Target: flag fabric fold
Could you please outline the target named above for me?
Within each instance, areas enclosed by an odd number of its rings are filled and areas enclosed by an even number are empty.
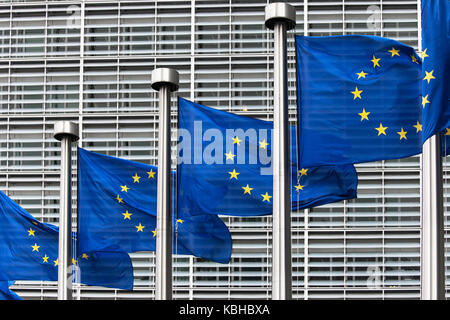
[[[267,215],[272,214],[272,191],[273,180],[271,162],[271,146],[273,123],[214,109],[184,99],[179,97],[179,135],[177,177],[178,181],[178,205],[182,211],[189,215],[205,214],[243,216]],[[290,128],[290,163],[291,189],[291,210],[308,208],[337,201],[356,197],[357,181],[356,171],[352,165],[328,166],[309,168],[299,168],[297,160],[295,126]]]
[[[421,7],[422,35],[422,75],[421,80],[422,84],[423,118],[423,143],[432,136],[445,130],[450,127],[450,106],[449,102],[450,94],[450,1],[446,0],[421,0]]]
[[[78,260],[78,265],[80,269],[80,277],[78,282],[90,285],[117,288],[127,290],[132,290],[134,281],[132,260],[128,254],[118,252],[96,251],[92,251],[88,253],[80,253]]]
[[[52,224],[40,222],[2,192],[0,192],[0,282],[19,280],[58,281],[58,228]],[[115,253],[106,260],[92,257],[105,254],[98,252],[84,252],[71,262],[75,274],[79,274],[83,283],[90,285],[126,289],[131,289],[133,284],[133,271],[130,259],[122,257]],[[102,272],[91,272],[101,268]]]
[[[407,157],[421,152],[422,138],[421,108],[424,102],[421,98],[421,63],[413,48],[394,40],[374,36],[347,35],[343,36],[315,37],[296,36],[298,102],[299,120],[299,163],[305,167],[350,164]]]
[[[0,281],[0,300],[22,300],[21,297],[11,290],[12,289],[8,288],[14,284],[14,281]]]
[[[156,246],[156,208],[157,186],[157,167],[105,155],[78,148],[78,224],[79,236],[78,243],[80,251],[101,251],[129,253],[139,251],[154,251]],[[227,227],[220,218],[204,215],[197,217],[191,217],[182,213],[177,214],[177,208],[176,197],[173,197],[173,253],[193,255],[221,263],[227,263],[231,256],[231,237]],[[176,175],[172,173],[172,186]]]

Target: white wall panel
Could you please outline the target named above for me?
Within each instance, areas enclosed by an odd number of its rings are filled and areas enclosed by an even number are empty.
[[[150,74],[155,66],[172,66],[180,71],[180,96],[223,110],[270,120],[272,116],[273,34],[264,27],[264,8],[269,0],[123,1],[23,1],[0,2],[0,188],[40,220],[58,224],[58,146],[52,136],[52,123],[61,118],[79,122],[82,129],[80,145],[94,151],[156,165],[157,151],[157,95],[150,87]],[[418,299],[420,292],[420,167],[419,157],[359,164],[359,199],[336,203],[292,214],[293,276],[294,299]],[[241,218],[223,217],[233,235],[233,254],[231,262],[225,265],[185,256],[174,256],[174,298],[212,299],[271,298],[271,217],[253,217]],[[306,1],[291,1],[297,11],[297,30],[289,32],[288,48],[289,70],[289,106],[291,123],[295,125],[296,91],[294,33],[316,36],[351,34],[365,34],[391,37],[417,48],[417,1],[376,0]],[[81,299],[152,299],[154,295],[154,252],[132,253],[135,277],[134,292],[82,286],[76,289],[75,296]],[[17,282],[14,288],[25,299],[56,299],[56,283]],[[448,213],[448,166],[445,166],[445,206]],[[175,112],[172,125],[177,125]]]

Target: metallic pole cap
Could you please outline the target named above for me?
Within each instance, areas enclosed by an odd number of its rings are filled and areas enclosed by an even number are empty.
[[[54,125],[54,138],[60,141],[66,136],[69,136],[71,139],[71,141],[76,141],[79,139],[78,132],[78,126],[77,124],[70,121],[56,121]]]
[[[278,22],[282,22],[286,23],[287,30],[295,28],[296,24],[296,15],[295,8],[289,4],[285,3],[278,2],[269,4],[265,8],[265,23],[266,27],[273,30],[276,23]]]
[[[179,87],[179,74],[176,70],[169,68],[157,68],[152,71],[152,83],[151,85],[153,89],[159,91],[162,85],[163,86],[164,85],[169,86],[170,91],[177,91]]]

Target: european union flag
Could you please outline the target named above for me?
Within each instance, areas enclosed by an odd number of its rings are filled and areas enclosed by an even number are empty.
[[[78,259],[75,262],[79,269],[80,277],[78,282],[93,286],[100,286],[128,290],[132,290],[134,279],[132,262],[128,254],[117,252],[92,251],[90,252],[83,252],[78,255]]]
[[[248,216],[272,214],[273,171],[271,165],[271,146],[273,123],[244,116],[237,115],[211,108],[179,98],[179,136],[177,173],[178,177],[178,206],[187,214],[218,214],[238,216]],[[290,151],[291,167],[291,210],[311,207],[337,201],[356,197],[357,179],[356,171],[352,165],[305,168],[298,168],[295,133],[295,127],[290,127],[291,141]]]
[[[156,206],[157,184],[157,168],[149,165],[96,153],[78,148],[78,223],[79,237],[78,242],[80,251],[104,251],[129,253],[139,251],[154,251],[156,246]],[[204,215],[192,217],[181,214],[173,214],[173,253],[193,255],[226,264],[230,259],[232,246],[230,233],[219,217]],[[173,209],[177,207],[174,202]]]
[[[17,280],[56,281],[58,277],[57,273],[58,265],[58,228],[53,225],[40,222],[0,191],[0,282]],[[130,258],[121,256],[115,253],[83,252],[78,258],[72,260],[74,272],[79,271],[81,283],[117,288],[131,289],[133,281],[133,271]],[[103,272],[97,272],[99,268]]]
[[[58,249],[58,232],[56,227],[40,222],[0,191],[0,281],[21,280],[40,280],[57,281]]]
[[[433,135],[450,127],[450,106],[449,102],[450,92],[450,0],[422,0],[422,54],[422,94],[423,116],[423,142]]]
[[[296,36],[298,101],[299,117],[299,138],[300,164],[304,167],[347,164],[402,158],[420,153],[422,144],[421,129],[421,72],[420,59],[412,48],[394,40],[375,36],[348,35],[344,36],[314,37]]]
[[[0,281],[0,300],[22,300],[21,297],[11,290],[9,287],[14,284],[14,281]]]

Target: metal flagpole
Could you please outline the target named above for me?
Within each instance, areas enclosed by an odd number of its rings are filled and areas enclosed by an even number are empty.
[[[423,149],[421,157],[422,162],[421,179],[422,196],[421,207],[422,210],[421,221],[421,300],[438,300],[445,299],[445,257],[444,240],[443,177],[441,147],[441,136],[438,134],[429,138],[423,145]],[[418,49],[422,53],[422,45],[421,0],[417,0],[418,22]]]
[[[272,300],[286,300],[292,298],[291,244],[290,211],[290,194],[289,153],[287,79],[287,43],[286,38],[287,30],[295,28],[296,20],[295,8],[286,3],[273,3],[266,6],[265,11],[265,24],[267,28],[274,30],[274,129],[272,150],[273,178],[273,209],[272,232]]]
[[[61,162],[60,185],[60,204],[59,227],[58,266],[58,300],[72,300],[72,289],[70,286],[72,271],[70,267],[72,263],[72,234],[71,203],[71,195],[72,191],[71,184],[71,160],[72,142],[77,141],[79,137],[78,134],[78,125],[69,121],[59,121],[54,124],[54,139],[61,141]]]
[[[172,227],[171,204],[171,162],[170,117],[171,113],[170,104],[170,92],[178,90],[179,82],[179,73],[173,69],[167,68],[159,68],[152,71],[152,88],[159,91],[159,124],[158,147],[158,163],[157,186],[157,223],[156,246],[156,263],[155,300],[168,300],[172,299]]]
[[[443,193],[442,164],[442,160],[440,146],[440,136],[437,134],[426,141],[423,146],[422,161],[422,214],[421,247],[421,300],[440,300],[445,299],[445,261],[444,238]]]

